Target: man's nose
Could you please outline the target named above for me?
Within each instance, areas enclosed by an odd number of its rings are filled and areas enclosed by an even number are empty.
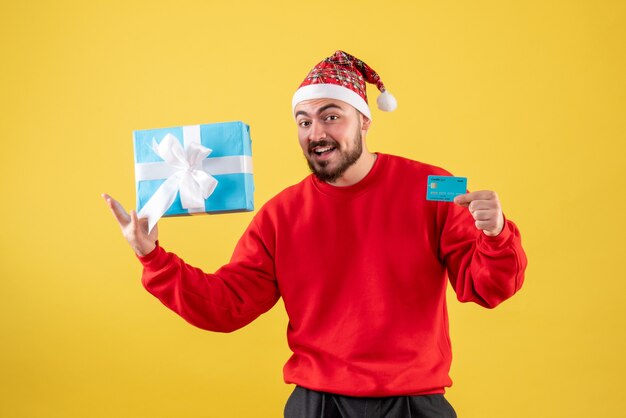
[[[309,140],[311,141],[315,141],[319,140],[324,139],[326,138],[326,134],[324,128],[322,124],[317,122],[312,122],[311,127],[309,131]]]

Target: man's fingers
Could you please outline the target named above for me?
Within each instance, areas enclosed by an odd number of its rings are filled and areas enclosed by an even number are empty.
[[[486,221],[491,220],[496,218],[498,214],[498,212],[493,210],[478,210],[472,213],[473,218],[477,221]]]
[[[487,190],[483,190],[479,191],[476,191],[468,194],[472,196],[472,200],[495,200],[497,199],[497,195],[495,191]]]
[[[143,218],[139,219],[136,210],[131,210],[130,214],[126,212],[120,203],[107,194],[101,194],[120,225],[123,235],[137,255],[143,256],[151,252],[156,247],[157,233],[156,224],[150,234],[148,234],[148,218]]]
[[[156,224],[150,234],[148,234],[148,218],[138,218],[137,212],[133,210],[131,213],[131,219],[130,232],[132,235],[132,239],[129,239],[133,248],[138,255],[143,256],[151,252],[156,247],[157,233],[157,229]]]
[[[147,217],[139,218],[137,212],[133,210],[131,213],[131,227],[134,232],[137,236],[148,237],[153,234],[148,234],[149,221]],[[153,229],[156,228],[156,224]]]
[[[102,196],[105,200],[111,211],[122,228],[129,223],[130,219],[128,214],[120,203],[113,198],[107,194],[103,194]]]
[[[504,220],[499,200],[497,195],[494,191],[486,190],[482,190],[455,196],[454,203],[460,206],[468,208],[469,211],[474,219],[476,228],[483,231],[486,235],[493,236],[497,235],[502,231],[504,224]]]
[[[475,222],[476,228],[485,231],[490,230],[496,227],[497,223],[495,221],[491,220],[487,221],[477,220]]]
[[[469,196],[469,192],[468,194],[459,195],[454,198],[453,202],[458,205],[463,207],[467,207],[471,202],[471,199],[467,196]]]
[[[132,245],[136,248],[140,245],[143,239],[144,234],[142,230],[142,226],[135,210],[131,210],[130,217],[131,219],[129,228],[127,232],[128,236],[127,238]]]
[[[464,195],[459,195],[454,198],[454,203],[455,203],[461,206],[466,207],[471,203],[475,201],[492,201],[498,199],[497,195],[494,191],[486,190],[482,190],[463,194]]]
[[[130,226],[131,231],[133,232],[135,236],[139,236],[141,231],[140,230],[140,223],[137,214],[135,210],[131,210],[130,216],[131,220]]]
[[[483,210],[497,210],[499,207],[499,202],[496,200],[474,200],[467,206],[471,213]]]

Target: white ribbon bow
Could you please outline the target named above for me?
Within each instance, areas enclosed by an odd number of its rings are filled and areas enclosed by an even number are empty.
[[[178,192],[180,192],[182,207],[190,211],[204,210],[206,200],[214,191],[218,182],[214,177],[202,170],[202,161],[213,151],[195,142],[188,143],[184,150],[174,135],[167,134],[159,144],[153,139],[152,148],[174,171],[157,190],[138,213],[138,217],[147,217],[150,231],[175,200]]]

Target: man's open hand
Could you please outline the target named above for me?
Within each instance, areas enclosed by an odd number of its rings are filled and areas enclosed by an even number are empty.
[[[502,230],[504,226],[504,218],[501,206],[497,194],[493,191],[484,190],[482,191],[477,191],[461,195],[455,197],[454,202],[463,207],[467,207],[475,220],[475,226],[489,236],[497,236]]]
[[[119,224],[124,236],[137,255],[141,256],[145,256],[155,249],[158,235],[156,224],[150,233],[148,233],[148,221],[146,218],[138,219],[137,214],[133,209],[129,215],[120,203],[107,194],[102,195],[111,211]]]

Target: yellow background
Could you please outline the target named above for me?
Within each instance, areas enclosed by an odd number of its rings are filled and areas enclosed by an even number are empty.
[[[290,354],[285,342],[286,318],[281,303],[247,328],[227,335],[204,332],[185,323],[142,289],[140,269],[99,194],[107,191],[129,207],[134,204],[132,130],[236,120],[252,125],[257,207],[307,174],[290,111],[291,95],[312,66],[338,49],[345,49],[375,68],[400,104],[390,115],[376,110],[368,141],[371,150],[398,154],[442,166],[469,179],[469,188],[497,190],[507,215],[519,225],[530,262],[523,291],[494,311],[450,301],[454,385],[447,395],[461,417],[623,417],[626,338],[625,261],[626,3],[622,1],[346,1],[332,2],[182,1],[4,1],[0,4],[0,189],[0,417],[279,417],[291,388],[282,382],[282,366]],[[225,263],[252,213],[167,219],[159,223],[162,245],[210,272]]]

